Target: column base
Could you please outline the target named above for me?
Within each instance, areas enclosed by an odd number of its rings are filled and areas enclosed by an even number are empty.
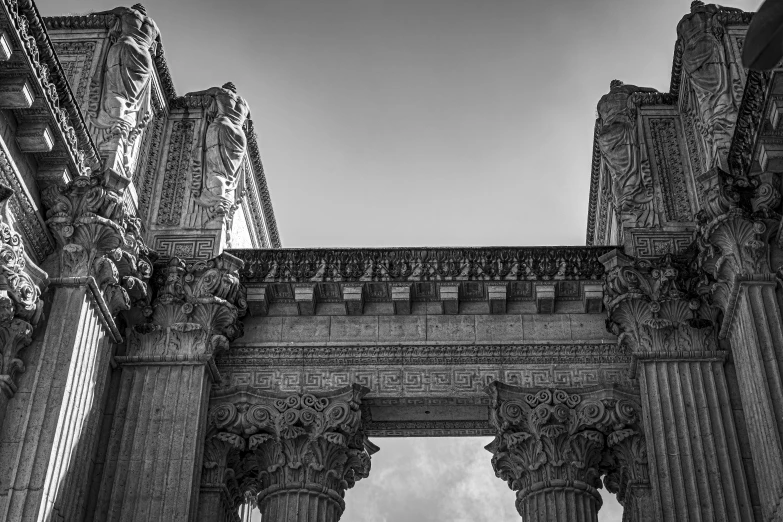
[[[299,484],[274,485],[258,493],[259,505],[262,515],[262,520],[266,520],[278,522],[338,522],[345,508],[345,503],[342,497],[335,491],[313,483],[297,483]]]
[[[583,482],[556,479],[535,484],[518,492],[516,506],[519,513],[525,522],[598,522],[597,514],[602,504],[602,499],[597,489]]]

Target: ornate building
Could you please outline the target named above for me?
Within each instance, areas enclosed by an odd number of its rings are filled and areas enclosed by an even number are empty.
[[[257,505],[266,521],[337,522],[345,507],[347,490],[370,474],[373,441],[385,436],[495,436],[488,465],[516,492],[516,507],[525,521],[597,521],[602,486],[618,497],[628,521],[740,520],[783,521],[783,319],[780,308],[783,253],[779,172],[783,170],[783,75],[743,71],[738,58],[751,14],[696,2],[679,24],[669,93],[613,81],[598,103],[586,247],[282,249],[247,104],[231,83],[178,97],[174,89],[157,26],[141,4],[86,16],[42,18],[31,0],[3,0],[0,9],[0,268],[0,521],[238,521],[248,505]],[[231,250],[232,230],[249,229],[253,250]]]

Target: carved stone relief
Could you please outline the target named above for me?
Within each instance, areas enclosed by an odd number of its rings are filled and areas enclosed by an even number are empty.
[[[193,147],[193,140],[195,125],[195,120],[176,120],[172,123],[169,146],[157,214],[157,224],[168,226],[179,226],[182,218],[183,202],[185,193],[187,169],[190,164]]]
[[[675,122],[675,117],[665,118],[656,117],[648,119],[652,138],[653,148],[663,201],[663,206],[666,220],[670,222],[688,222],[693,221],[693,217],[684,167],[684,160],[681,155],[679,139]]]

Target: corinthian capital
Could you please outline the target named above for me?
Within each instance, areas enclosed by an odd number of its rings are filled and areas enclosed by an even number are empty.
[[[32,332],[40,319],[43,305],[40,298],[42,283],[47,274],[41,270],[26,255],[21,235],[13,229],[13,219],[7,212],[7,202],[12,192],[4,187],[0,187],[0,220],[0,390],[9,398],[16,392],[15,374],[24,371],[24,365],[19,356],[21,350],[30,344]]]
[[[493,454],[492,464],[497,476],[506,481],[511,489],[517,492],[517,509],[523,517],[532,517],[531,504],[541,505],[534,499],[541,495],[571,491],[577,496],[587,496],[597,513],[601,500],[596,488],[600,488],[608,451],[631,432],[637,433],[640,408],[633,396],[614,390],[589,394],[571,394],[563,390],[551,389],[533,392],[496,382],[487,387],[491,398],[490,423],[497,432],[496,439],[485,448]],[[536,515],[535,520],[545,520]]]
[[[109,170],[99,175],[77,177],[66,186],[52,186],[43,191],[42,198],[46,211],[47,225],[58,243],[58,249],[47,262],[46,267],[59,278],[76,278],[93,277],[101,291],[112,315],[136,305],[143,309],[147,303],[147,282],[152,270],[148,251],[141,238],[139,221],[127,215],[123,205],[122,192],[129,182]]]
[[[605,303],[608,313],[607,328],[618,336],[618,342],[631,349],[635,356],[648,356],[713,352],[717,349],[713,324],[713,312],[707,302],[706,294],[709,290],[704,276],[693,262],[688,259],[667,255],[655,260],[633,259],[616,250],[601,258],[607,268],[605,279]]]
[[[228,348],[229,342],[241,336],[243,331],[240,319],[247,312],[246,290],[239,280],[238,271],[243,265],[242,261],[226,252],[212,259],[187,264],[178,258],[172,258],[165,267],[157,269],[155,283],[157,294],[152,304],[150,322],[137,325],[130,339],[129,355],[152,357],[169,356],[188,357],[211,356],[217,351]]]
[[[311,495],[327,505],[328,510],[344,511],[344,491],[354,486],[355,482],[370,475],[370,456],[378,450],[367,438],[364,432],[360,407],[361,399],[369,390],[357,384],[331,392],[316,394],[295,394],[285,395],[246,390],[224,392],[214,398],[209,414],[209,429],[239,451],[233,460],[235,477],[244,491],[256,491],[262,513],[266,513],[289,495]]]

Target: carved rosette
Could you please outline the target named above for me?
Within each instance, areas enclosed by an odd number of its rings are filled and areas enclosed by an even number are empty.
[[[654,260],[637,260],[616,252],[604,259],[608,269],[604,284],[604,301],[608,312],[607,329],[618,336],[618,344],[628,349],[637,357],[651,357],[684,353],[701,354],[716,352],[717,346],[713,324],[713,313],[704,295],[709,291],[704,278],[693,264],[669,254]]]
[[[43,191],[42,197],[46,212],[46,222],[59,247],[47,263],[47,267],[60,278],[72,278],[93,277],[112,316],[133,306],[143,309],[147,307],[148,299],[147,283],[152,271],[149,251],[142,241],[138,219],[126,215],[122,202],[122,192],[128,183],[109,170],[99,175],[77,177],[67,185],[49,187]]]
[[[226,252],[210,260],[188,263],[173,257],[164,268],[157,270],[156,284],[157,294],[151,308],[150,322],[136,325],[130,339],[128,355],[146,357],[211,358],[216,352],[228,348],[229,343],[243,334],[243,328],[240,319],[247,311],[246,289],[239,281],[238,270],[242,268],[243,262]]]
[[[319,394],[301,394],[283,395],[251,391],[238,394],[230,403],[223,399],[209,411],[208,446],[218,440],[222,446],[234,452],[228,457],[231,478],[237,480],[241,492],[257,491],[257,501],[265,520],[337,521],[344,510],[344,493],[359,480],[370,475],[370,456],[378,450],[366,437],[362,423],[361,399],[369,390],[358,384],[335,391]],[[209,470],[204,470],[209,481],[221,480]],[[319,507],[308,510],[307,505]]]
[[[30,276],[29,272],[36,273],[41,281],[46,275],[28,260],[24,250],[21,235],[16,232],[5,222],[0,222],[0,390],[9,398],[13,396],[16,390],[15,375],[24,371],[24,365],[19,356],[21,350],[30,344],[33,330],[41,318],[43,304],[40,298],[41,289],[38,283]]]
[[[524,520],[568,520],[577,511],[581,520],[596,520],[602,501],[597,489],[602,487],[600,477],[608,470],[615,479],[610,490],[625,493],[629,484],[646,478],[646,457],[644,452],[624,451],[636,441],[643,440],[638,426],[640,406],[629,396],[615,392],[586,395],[570,394],[563,390],[551,389],[530,393],[518,388],[495,382],[487,388],[491,396],[490,423],[497,431],[496,439],[485,448],[493,454],[492,463],[496,476],[506,481],[511,489],[517,492],[516,508]]]

